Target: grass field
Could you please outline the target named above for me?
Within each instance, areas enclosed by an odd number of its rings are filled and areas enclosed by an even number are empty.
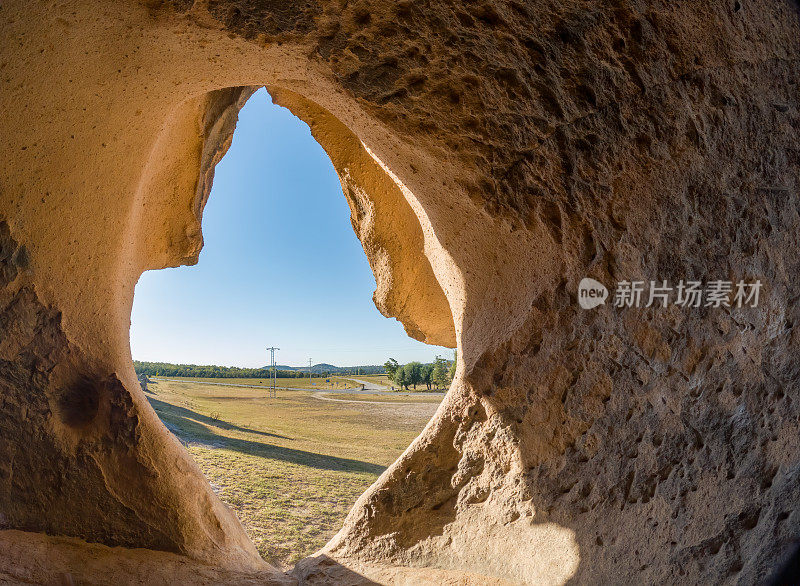
[[[308,378],[276,378],[276,386],[281,387],[287,387],[303,389],[334,389],[357,388],[359,385],[352,380],[347,378],[333,376],[328,378],[314,377],[310,382]],[[236,384],[252,386],[259,386],[270,387],[271,381],[267,378],[250,378],[242,379],[220,378],[176,377],[164,376],[166,377],[149,377],[152,379],[165,378],[163,379],[214,383],[218,386],[224,384]]]
[[[184,444],[223,501],[235,511],[261,554],[267,561],[285,568],[315,551],[334,535],[355,500],[406,447],[421,430],[436,410],[440,398],[342,394],[333,392],[316,394],[308,390],[278,391],[277,399],[267,399],[259,388],[226,387],[188,382],[162,381],[150,385],[147,396],[162,421]],[[228,379],[213,379],[212,382],[253,382]]]

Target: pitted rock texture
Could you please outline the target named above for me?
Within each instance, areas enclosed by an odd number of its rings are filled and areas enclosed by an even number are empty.
[[[800,93],[800,8],[790,0],[705,2],[454,2],[431,0],[281,3],[236,0],[107,3],[73,0],[56,7],[9,1],[0,12],[2,122],[0,130],[0,384],[3,421],[0,511],[5,528],[41,531],[108,544],[169,550],[224,571],[311,583],[419,582],[626,583],[764,583],[800,538],[797,514],[800,455],[797,346]],[[130,361],[128,331],[133,289],[141,271],[196,262],[202,242],[201,217],[215,165],[228,147],[239,107],[260,85],[306,122],[333,161],[377,283],[375,304],[419,339],[458,347],[459,370],[445,402],[419,438],[355,505],[338,536],[285,577],[261,564],[241,528],[144,401]],[[758,308],[578,308],[577,284],[586,275],[610,286],[620,280],[760,280],[764,286]],[[62,546],[12,532],[0,545],[24,568],[18,544],[30,540],[59,553]],[[85,554],[58,554],[60,572]],[[119,560],[134,559],[145,576],[148,557],[127,552]]]
[[[60,312],[43,305],[30,285],[25,283],[25,252],[11,237],[6,223],[0,220],[0,266],[4,288],[0,297],[0,445],[4,456],[0,465],[0,507],[2,527],[69,535],[104,544],[178,551],[184,546],[182,537],[155,515],[156,511],[165,516],[173,515],[168,507],[151,502],[154,517],[148,518],[131,506],[124,491],[134,490],[154,474],[136,453],[140,450],[139,423],[130,396],[115,374],[103,374],[100,365],[88,363],[68,341],[63,331]],[[119,486],[121,478],[128,486]]]

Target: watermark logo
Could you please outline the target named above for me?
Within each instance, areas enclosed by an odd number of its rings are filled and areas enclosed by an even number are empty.
[[[760,279],[752,282],[713,280],[703,283],[702,281],[680,280],[674,287],[666,281],[650,281],[648,288],[645,281],[622,281],[616,283],[612,304],[615,308],[636,307],[650,307],[655,306],[665,308],[669,305],[692,308],[707,307],[713,308],[726,307],[758,307],[761,285]],[[610,292],[602,283],[590,278],[582,278],[578,288],[578,303],[584,309],[592,309],[604,303]]]
[[[608,289],[601,283],[591,278],[582,278],[579,284],[578,291],[578,302],[583,309],[593,309],[599,305],[604,304],[609,294]]]

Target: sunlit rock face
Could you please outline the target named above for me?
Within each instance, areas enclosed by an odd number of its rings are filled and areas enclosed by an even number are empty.
[[[15,578],[43,582],[64,574],[95,581],[158,575],[193,580],[468,582],[589,583],[764,582],[799,538],[798,275],[800,13],[789,0],[675,3],[543,2],[431,2],[65,2],[55,6],[7,1],[0,11],[0,407],[0,569]],[[458,347],[459,371],[446,400],[425,431],[360,500],[331,544],[285,576],[261,562],[237,520],[219,501],[187,454],[150,410],[132,368],[128,338],[133,288],[142,270],[195,263],[202,243],[201,220],[215,165],[229,145],[238,110],[260,85],[307,123],[334,163],[377,282],[375,304],[417,339]],[[756,308],[660,306],[580,308],[576,289],[585,276],[613,288],[619,281],[759,281],[764,285]]]

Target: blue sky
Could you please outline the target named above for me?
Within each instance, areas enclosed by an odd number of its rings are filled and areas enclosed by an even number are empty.
[[[263,88],[251,98],[241,112],[231,148],[216,169],[214,184],[203,217],[204,247],[197,266],[145,272],[137,284],[132,315],[131,344],[134,360],[257,367],[268,363],[265,347],[277,345],[276,363],[293,365],[326,362],[342,366],[384,363],[391,356],[402,363],[413,360],[430,361],[438,354],[451,358],[453,350],[424,344],[408,338],[399,322],[381,316],[371,299],[376,284],[361,245],[351,228],[349,209],[329,158],[312,137],[307,126],[287,110],[273,104]]]

